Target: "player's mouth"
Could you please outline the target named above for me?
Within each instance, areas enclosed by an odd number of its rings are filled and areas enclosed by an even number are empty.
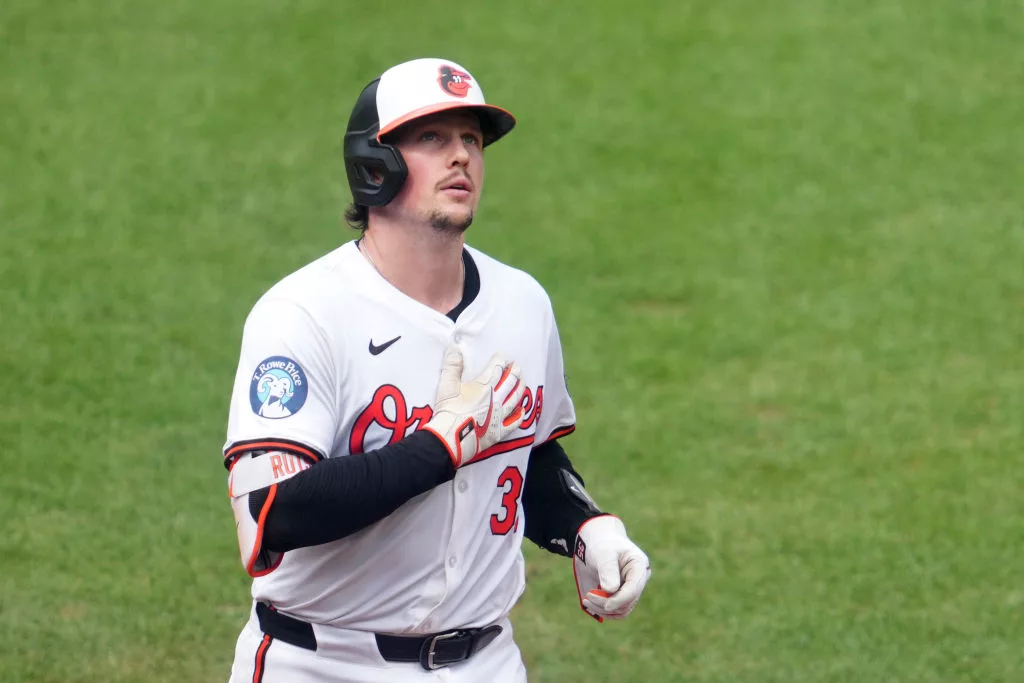
[[[473,183],[467,178],[461,175],[450,179],[441,184],[441,192],[445,195],[456,200],[463,200],[467,199],[472,195],[473,189]]]

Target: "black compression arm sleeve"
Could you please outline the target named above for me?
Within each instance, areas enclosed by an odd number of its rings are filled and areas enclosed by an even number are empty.
[[[418,431],[398,442],[365,454],[327,459],[277,485],[277,492],[264,522],[262,548],[277,552],[316,545],[343,538],[389,515],[409,499],[454,478],[455,471],[446,447],[439,438],[427,431]],[[250,493],[249,506],[254,519],[258,519],[269,495],[269,488]]]
[[[565,451],[554,439],[534,448],[530,455],[522,501],[525,520],[525,536],[540,547],[557,554],[571,557],[574,548],[578,529],[588,519],[603,514],[582,489],[582,480],[575,471]],[[567,474],[579,480],[579,492],[573,491]]]

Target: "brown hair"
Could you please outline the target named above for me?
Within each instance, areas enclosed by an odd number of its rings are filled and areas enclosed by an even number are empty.
[[[369,208],[365,206],[353,203],[348,206],[344,213],[344,218],[347,224],[352,228],[364,232],[368,227]]]

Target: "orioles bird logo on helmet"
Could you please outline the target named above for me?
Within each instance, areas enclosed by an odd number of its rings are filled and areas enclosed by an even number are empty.
[[[442,65],[439,69],[438,83],[445,92],[456,97],[462,98],[466,97],[471,86],[471,78],[469,74],[463,71],[454,68],[449,65]]]

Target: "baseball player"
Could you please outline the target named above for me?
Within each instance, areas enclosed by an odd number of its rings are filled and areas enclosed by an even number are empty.
[[[238,639],[230,683],[395,683],[413,681],[522,683],[527,675],[507,616],[524,589],[523,536],[550,551],[573,558],[581,607],[598,620],[624,617],[633,609],[650,575],[649,558],[628,537],[621,521],[596,507],[558,441],[575,429],[575,412],[564,382],[562,352],[550,300],[536,280],[464,244],[484,181],[484,148],[507,134],[516,122],[509,112],[487,103],[476,79],[454,61],[421,58],[392,67],[364,88],[353,107],[343,149],[354,202],[345,215],[363,234],[278,282],[255,304],[245,323],[224,452],[242,562],[252,579],[252,613]]]

